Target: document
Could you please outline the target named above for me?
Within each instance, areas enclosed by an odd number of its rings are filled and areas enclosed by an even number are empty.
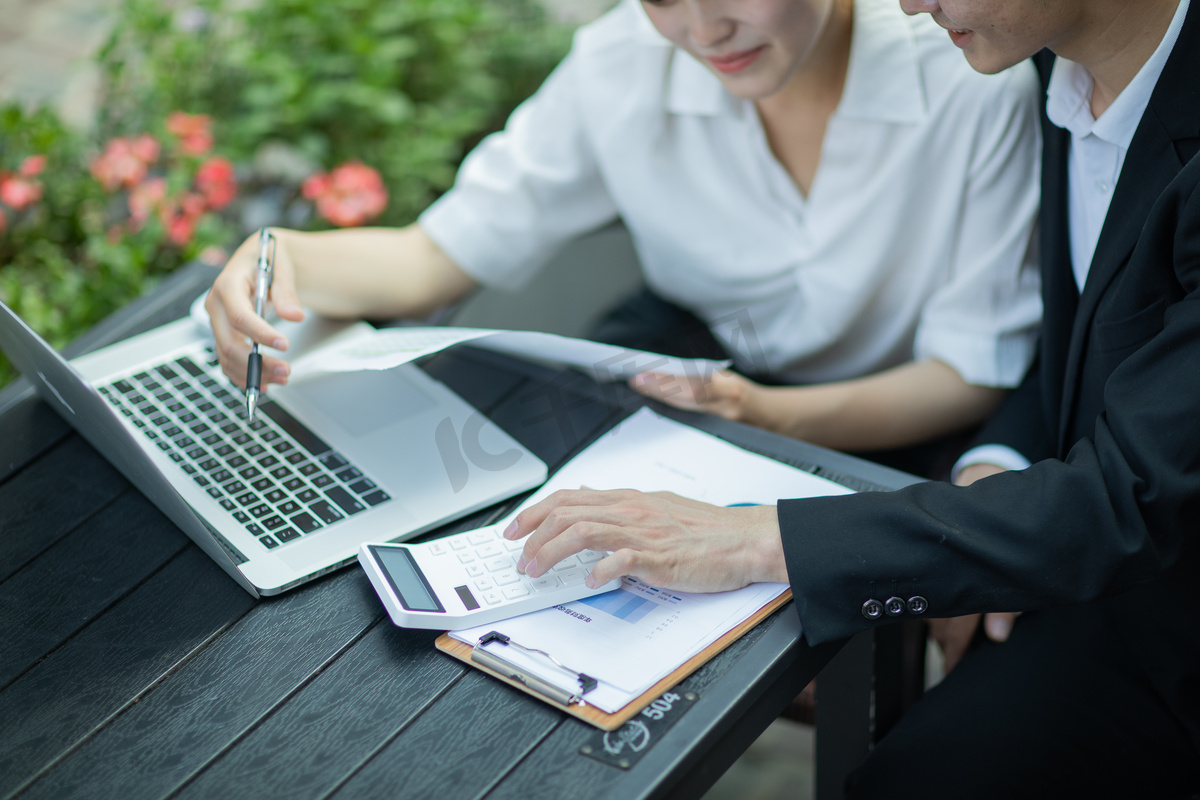
[[[471,645],[489,631],[498,631],[524,647],[547,652],[566,667],[558,667],[548,658],[493,644],[489,648],[528,672],[568,692],[580,690],[574,672],[596,678],[599,685],[584,696],[585,702],[613,714],[787,589],[787,584],[763,583],[728,592],[702,594],[660,590],[628,576],[618,590],[450,635]],[[646,491],[664,490],[718,505],[773,504],[780,498],[848,494],[851,490],[797,468],[745,450],[723,440],[642,408],[564,466],[557,474],[522,505],[522,509],[559,489],[586,487],[597,489],[631,488]]]
[[[376,330],[369,329],[344,337],[298,359],[292,365],[293,379],[321,373],[388,369],[464,342],[507,354],[578,368],[600,381],[624,380],[642,372],[650,371],[673,375],[703,378],[729,365],[730,361],[715,361],[703,359],[683,359],[541,332],[447,327],[401,327]]]

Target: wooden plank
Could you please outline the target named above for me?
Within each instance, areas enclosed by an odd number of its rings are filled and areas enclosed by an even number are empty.
[[[20,599],[0,619],[0,687],[7,684],[161,567],[189,544],[189,540],[140,494],[130,489],[83,526],[52,545],[2,584],[7,596]]]
[[[589,392],[577,390],[576,382],[590,380],[574,373],[562,373],[557,383],[547,386],[530,381],[523,384],[490,412],[489,417],[512,436],[545,461],[553,471],[588,442],[623,416],[622,410]]]
[[[143,797],[161,797],[173,792],[227,748],[231,747],[326,667],[379,619],[379,604],[361,571],[339,573],[258,604],[235,625],[87,741],[26,789],[22,798],[106,797],[121,800]]]
[[[0,391],[0,482],[4,482],[38,457],[72,434],[73,430],[52,408],[41,401],[26,380],[22,379]]]
[[[443,383],[477,409],[486,414],[525,380],[525,376],[511,368],[511,359],[499,354],[468,347],[456,347],[433,356],[422,364],[422,368],[433,378]]]
[[[191,545],[165,567],[0,693],[0,718],[9,722],[0,726],[0,796],[7,795],[54,762],[195,653],[224,628],[251,608],[255,601],[214,564],[200,549]]]
[[[623,784],[640,785],[644,790],[661,777],[644,776],[636,781],[627,781],[628,772],[583,755],[578,751],[584,744],[591,743],[598,734],[598,729],[569,718],[544,741],[488,795],[488,800],[549,800],[581,794],[577,787],[588,786],[583,795],[589,797],[632,797],[635,791]],[[769,631],[769,626],[778,614],[795,614],[789,603],[769,619],[746,634],[678,685],[674,691],[696,693],[703,701],[711,691],[710,703],[723,694],[732,696],[730,692],[717,686],[761,640]],[[713,715],[705,718],[703,708],[693,707],[672,728],[673,735],[694,739],[704,735]],[[740,747],[725,754],[714,754],[706,759],[721,765],[712,770],[711,784],[755,737],[751,736]],[[654,744],[644,757],[650,757],[662,745],[661,741]],[[780,700],[780,710],[787,701]]]
[[[439,698],[444,689],[459,679],[466,669],[433,649],[434,632],[400,630],[383,618],[367,634],[295,696],[239,742],[236,747],[208,766],[178,794],[178,798],[238,797],[251,786],[256,800],[321,796],[335,788]]]
[[[177,319],[187,313],[191,301],[211,284],[219,270],[195,261],[166,277],[155,289],[99,323],[63,349],[64,357],[71,358]],[[0,391],[0,482],[66,437],[72,428],[52,410],[36,399],[36,394],[27,380],[21,379]]]
[[[506,687],[498,688],[490,678],[471,669],[433,707],[391,741],[331,796],[338,798],[394,798],[401,795],[406,800],[441,800],[480,797],[560,723],[565,716],[544,704]]]
[[[0,583],[88,518],[129,490],[129,483],[113,468],[81,437],[72,435],[0,486]]]

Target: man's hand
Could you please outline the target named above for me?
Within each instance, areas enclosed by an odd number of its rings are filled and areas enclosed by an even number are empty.
[[[644,493],[632,490],[595,491],[583,489],[557,492],[522,512],[505,531],[505,537],[513,540],[529,535],[518,567],[534,578],[543,574],[564,558],[584,550],[609,551],[613,553],[595,564],[587,582],[591,587],[628,574],[657,587],[699,592],[710,592],[736,589],[757,581],[788,582],[775,506],[718,507],[666,492]]]
[[[968,649],[982,618],[986,635],[994,642],[1003,642],[1007,640],[1018,614],[1011,612],[994,612],[984,615],[974,614],[951,618],[929,619],[930,635],[941,647],[944,659],[944,670],[947,674],[958,664]],[[955,484],[964,486],[986,477],[1006,471],[1004,467],[994,464],[982,462],[965,466],[955,478]]]
[[[739,421],[743,419],[746,399],[757,385],[747,379],[728,370],[722,370],[704,378],[678,376],[649,372],[639,374],[629,381],[630,386],[641,394],[681,409],[705,412],[730,420]]]
[[[244,389],[250,348],[247,338],[280,351],[288,349],[288,341],[254,311],[256,274],[259,251],[258,235],[249,238],[238,248],[216,280],[205,302],[214,334],[215,350],[224,373],[235,385]],[[305,317],[296,291],[294,269],[282,236],[276,233],[273,280],[268,299],[277,314],[283,319],[299,322]],[[270,383],[285,384],[289,373],[288,363],[264,352],[262,367],[262,390]]]
[[[993,642],[1003,642],[1007,640],[1018,614],[1011,612],[993,612],[985,615],[974,614],[951,618],[929,619],[930,635],[939,645],[943,653],[944,663],[944,670],[947,674],[958,664],[967,651],[982,617],[986,634]]]

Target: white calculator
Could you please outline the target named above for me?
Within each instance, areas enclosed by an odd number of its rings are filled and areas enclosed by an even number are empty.
[[[619,578],[593,589],[584,583],[593,565],[608,553],[587,550],[565,559],[539,578],[530,578],[515,568],[525,541],[506,541],[498,524],[419,544],[362,544],[357,557],[395,625],[402,627],[443,630],[457,630],[489,623],[616,589],[622,584]]]

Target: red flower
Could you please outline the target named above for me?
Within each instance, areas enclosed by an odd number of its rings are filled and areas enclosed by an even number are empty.
[[[139,156],[148,154],[148,149],[144,143],[139,147],[135,148],[133,140],[126,138],[115,138],[108,142],[103,153],[92,161],[90,167],[91,172],[107,192],[114,191],[121,187],[134,187],[143,180],[147,172],[148,162]]]
[[[161,145],[156,139],[148,134],[142,134],[130,141],[130,148],[134,156],[147,165],[151,165],[158,160],[161,150]]]
[[[26,158],[22,163],[19,169],[19,173],[22,177],[29,178],[35,177],[43,171],[46,159],[46,155],[33,155]]]
[[[168,239],[177,246],[182,246],[187,244],[191,241],[197,221],[207,208],[203,197],[194,193],[185,193],[182,198],[167,200],[160,208],[160,218],[167,230]]]
[[[387,206],[388,195],[380,175],[376,170],[359,162],[348,162],[337,167],[329,173],[311,176],[302,186],[302,196],[315,201],[318,212],[327,220],[339,227],[349,227],[361,225],[378,217]]]
[[[39,200],[42,194],[42,186],[36,182],[13,176],[9,173],[0,174],[0,200],[14,210],[19,211]]]
[[[140,230],[153,211],[161,206],[165,198],[167,186],[165,179],[158,177],[153,177],[134,187],[130,192],[128,198],[128,205],[131,217],[129,227],[132,233]]]
[[[229,205],[237,195],[237,189],[233,164],[225,157],[215,156],[206,160],[197,171],[195,179],[196,187],[211,209],[220,210]]]
[[[204,155],[212,149],[213,139],[210,128],[211,118],[207,115],[192,115],[179,111],[170,113],[165,124],[168,132],[180,139],[182,149],[185,154],[195,156]]]

